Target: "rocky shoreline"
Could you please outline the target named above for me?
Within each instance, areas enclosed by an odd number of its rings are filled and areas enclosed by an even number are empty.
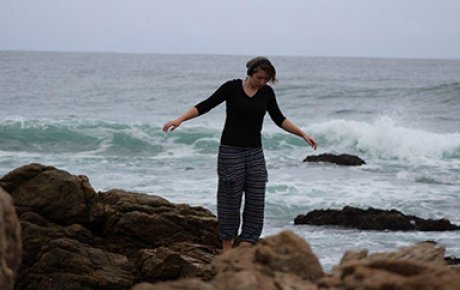
[[[423,243],[389,253],[368,254],[366,250],[355,252],[346,252],[341,261],[330,273],[325,273],[319,261],[306,241],[291,232],[284,232],[265,238],[253,247],[239,247],[221,256],[217,237],[217,221],[214,215],[205,208],[172,203],[161,197],[115,189],[105,192],[95,192],[86,176],[77,176],[56,168],[39,164],[29,164],[12,171],[0,179],[0,242],[1,254],[0,289],[24,289],[28,290],[69,289],[145,290],[162,289],[382,289],[460,289],[460,266],[447,265],[444,247],[431,243]]]

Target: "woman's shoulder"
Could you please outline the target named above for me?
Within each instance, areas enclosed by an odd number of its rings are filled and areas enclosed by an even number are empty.
[[[267,85],[264,85],[261,89],[263,92],[272,96],[275,97],[275,93],[273,89],[270,85],[266,84]]]
[[[242,79],[231,79],[233,80],[228,80],[225,84],[236,86],[234,85],[241,85],[242,83]]]
[[[232,79],[227,81],[221,85],[221,89],[228,90],[230,90],[241,87],[242,83],[242,80],[240,79]]]

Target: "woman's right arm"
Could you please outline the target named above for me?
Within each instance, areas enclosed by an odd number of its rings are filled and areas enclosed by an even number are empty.
[[[170,121],[165,124],[164,123],[163,130],[164,132],[168,132],[168,130],[172,131],[179,127],[182,122],[189,120],[198,116],[199,114],[199,112],[197,108],[195,107],[193,107],[187,111],[179,117],[176,119]]]
[[[231,86],[231,82],[227,82],[220,86],[210,97],[196,105],[176,119],[168,122],[163,126],[163,131],[167,133],[170,128],[172,131],[179,127],[182,122],[189,120],[198,116],[206,113],[224,101],[229,89]]]

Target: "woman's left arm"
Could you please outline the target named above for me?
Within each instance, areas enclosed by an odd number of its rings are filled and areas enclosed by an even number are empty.
[[[317,147],[317,144],[315,140],[306,133],[303,131],[292,122],[288,119],[286,119],[282,122],[281,127],[288,132],[303,138],[315,151]]]

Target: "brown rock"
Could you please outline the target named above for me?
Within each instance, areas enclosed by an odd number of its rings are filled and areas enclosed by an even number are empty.
[[[279,234],[263,240],[255,249],[255,263],[259,263],[266,266],[267,270],[284,273],[294,273],[302,279],[315,282],[324,275],[322,267],[318,259],[311,249],[308,243],[303,239],[289,231],[284,231]]]
[[[207,283],[193,284],[198,288],[188,288],[190,283],[196,283],[196,281],[188,279],[175,282],[160,283],[152,285],[144,284],[132,289],[139,290],[178,289],[208,289],[231,290],[248,290],[252,289],[277,290],[282,289],[317,290],[316,282],[324,276],[323,270],[317,258],[306,241],[288,230],[277,235],[268,237],[262,240],[254,246],[240,246],[229,252],[216,257],[212,263],[217,273],[215,277]]]
[[[347,268],[342,277],[344,285],[346,289],[357,289],[384,290],[388,289],[415,290],[443,289],[456,290],[460,289],[460,272],[444,267],[432,267],[419,263],[411,261],[400,262],[394,261],[375,261],[364,265],[357,265],[351,268]]]
[[[197,279],[188,279],[184,280],[181,280],[173,282],[163,283],[158,283],[154,285],[149,283],[141,283],[134,286],[131,290],[217,290],[213,286],[202,281]]]
[[[63,238],[54,240],[41,249],[36,258],[35,262],[27,268],[23,276],[24,279],[18,279],[18,289],[40,290],[57,289],[97,289],[127,289],[133,285],[135,267],[133,263],[128,260],[126,256],[107,252],[102,249],[95,248],[72,239]]]
[[[444,260],[444,256],[445,248],[436,246],[432,243],[421,243],[417,245],[400,249],[399,251],[387,253],[377,253],[369,255],[365,251],[357,252],[349,252],[345,254],[339,266],[334,269],[335,279],[335,286],[338,289],[366,289],[375,290],[398,289],[424,290],[433,289],[460,289],[460,269],[449,268]],[[341,280],[341,284],[336,282],[339,276]],[[332,285],[327,281],[322,281],[326,285]]]
[[[10,290],[14,288],[16,273],[21,263],[22,253],[22,245],[20,233],[20,226],[11,197],[0,186],[0,289]]]
[[[346,265],[347,263],[359,261],[361,262],[374,261],[389,260],[408,261],[421,262],[437,266],[446,266],[447,263],[444,258],[445,252],[445,248],[430,242],[423,242],[412,246],[400,248],[398,251],[393,252],[368,254],[366,250],[354,252],[355,251],[347,251],[341,259],[340,265]]]
[[[211,262],[214,256],[207,248],[200,245],[183,242],[174,244],[169,247],[161,247],[151,250],[141,250],[139,256],[137,263],[143,277],[148,281],[169,280],[173,280],[181,278],[199,277],[204,280],[208,280],[214,277],[215,273],[211,265]]]
[[[17,289],[128,289],[137,283],[144,281],[152,282],[183,277],[198,277],[210,280],[214,274],[209,263],[217,253],[217,222],[215,216],[209,211],[203,208],[171,203],[161,197],[118,190],[96,193],[85,176],[74,176],[67,172],[51,167],[38,164],[30,164],[14,170],[0,179],[0,184],[7,188],[16,206],[23,231],[22,238],[24,253],[22,264],[18,272]],[[160,268],[160,274],[156,272]]]
[[[27,165],[20,167],[10,172],[4,176],[0,180],[0,186],[4,188],[7,192],[11,193],[20,185],[24,184],[29,180],[46,171],[55,169],[54,167],[46,166],[36,163],[32,163]]]
[[[17,169],[3,177],[0,181],[0,186],[3,186],[12,196],[19,216],[24,212],[29,211],[33,211],[54,222],[62,224],[87,223],[89,215],[89,209],[94,198],[95,193],[86,176],[76,176],[72,175],[67,172],[50,167],[37,164],[32,164]]]
[[[211,212],[201,207],[192,207],[188,205],[174,204],[158,196],[128,192],[123,190],[115,189],[107,192],[101,192],[96,196],[94,204],[90,212],[90,227],[94,233],[109,238],[114,245],[121,245],[117,250],[128,254],[132,253],[127,245],[137,245],[141,248],[154,248],[162,246],[169,246],[178,242],[186,242],[202,244],[214,249],[221,245],[217,237],[217,220]]]
[[[272,290],[275,289],[283,289],[276,286],[274,279],[266,276],[262,276],[257,272],[245,270],[233,272],[227,272],[219,273],[214,280],[209,283],[216,289],[223,290],[239,290],[262,289]]]

